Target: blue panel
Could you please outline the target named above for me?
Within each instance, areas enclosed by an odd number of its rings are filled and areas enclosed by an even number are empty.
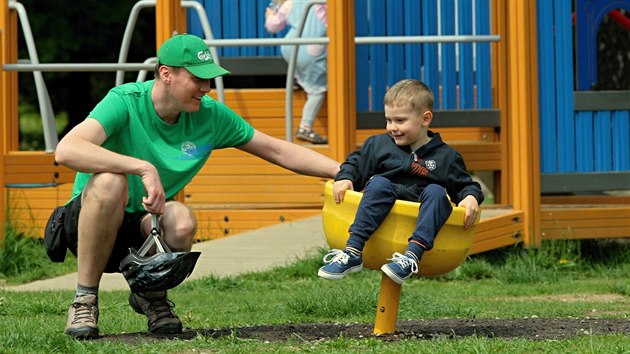
[[[404,68],[404,52],[403,54],[404,45],[400,44],[393,45],[387,45],[387,57],[388,67],[387,87],[391,87],[397,82],[401,80],[405,77]],[[387,3],[387,36],[402,36],[404,33],[404,23],[402,20],[404,16],[403,5],[402,0],[392,0]]]
[[[594,122],[594,147],[595,171],[599,172],[612,170],[612,161],[611,157],[612,153],[611,122],[611,111],[599,111],[595,113]]]
[[[369,104],[370,100],[369,98],[370,92],[369,87],[370,83],[369,78],[369,69],[368,65],[369,61],[369,53],[367,45],[355,45],[356,81],[356,96],[357,112],[368,112],[370,109]],[[355,0],[355,34],[357,37],[368,36],[368,13],[367,0]]]
[[[475,79],[477,92],[477,108],[493,108],[492,99],[491,64],[490,43],[476,43],[476,75]],[[490,11],[489,0],[475,0],[475,23],[477,35],[490,35]],[[537,8],[541,5],[538,3]]]
[[[575,116],[576,128],[576,140],[580,142],[576,147],[576,155],[579,157],[576,162],[576,172],[590,172],[594,171],[593,126],[593,116],[592,112],[584,111],[576,112]],[[547,172],[558,172],[556,170]]]
[[[417,36],[421,35],[422,23],[423,17],[421,11],[421,5],[419,1],[415,0],[406,0],[404,4],[404,33],[408,36]],[[405,54],[405,67],[406,77],[414,79],[421,80],[422,55],[421,46],[420,44],[409,44],[404,46]]]
[[[441,44],[442,51],[441,54],[441,67],[442,99],[442,109],[457,109],[457,104],[456,88],[457,82],[456,69],[455,44]],[[441,35],[455,35],[455,11],[454,0],[443,0],[440,2],[441,20]]]
[[[240,32],[238,38],[255,38],[257,34],[256,31],[256,24],[258,20],[258,17],[256,0],[240,0],[239,9],[238,10],[240,14],[239,21],[239,28]],[[256,47],[248,46],[239,48],[240,56],[253,56],[257,54]]]
[[[612,136],[613,158],[613,171],[630,171],[630,115],[629,111],[614,111],[612,119],[612,130],[613,138]]]
[[[438,54],[438,44],[423,44],[423,58],[424,74],[423,80],[433,92],[435,97],[435,107],[436,109],[440,107],[439,98],[439,89]],[[422,3],[422,13],[424,19],[422,23],[422,35],[433,36],[437,35],[437,0],[424,0]]]
[[[370,61],[370,73],[372,93],[372,111],[383,111],[383,99],[386,88],[386,45],[369,45]],[[369,4],[370,21],[369,36],[384,36],[386,33],[386,3],[383,1],[371,1]]]
[[[203,32],[197,12],[191,9],[187,9],[187,33],[193,34],[203,38]],[[195,0],[198,2],[205,8],[203,0]]]
[[[229,1],[227,2],[223,2],[223,39],[232,39],[240,37],[239,32],[239,1]],[[239,55],[239,47],[226,47],[223,49],[225,57],[233,57]]]
[[[554,173],[558,172],[558,157],[556,118],[556,93],[555,80],[549,78],[555,77],[554,48],[554,36],[545,34],[552,34],[554,25],[553,20],[553,3],[544,1],[537,4],[537,31],[540,35],[538,37],[539,99],[539,115],[541,173]],[[478,65],[477,70],[481,69]],[[579,136],[576,138],[581,141]]]
[[[222,15],[222,0],[205,0],[205,5],[206,11],[215,40],[216,39],[224,38]],[[219,56],[224,56],[224,48],[217,48]]]
[[[275,36],[268,32],[265,28],[265,14],[269,1],[265,0],[257,0],[257,13],[259,17],[256,28],[256,35],[253,37],[260,38],[271,38]],[[263,56],[276,56],[275,46],[261,46],[257,47],[257,51],[258,55]]]
[[[458,60],[459,64],[459,70],[458,74],[459,82],[459,109],[470,109],[474,108],[473,69],[472,43],[459,43],[459,56]],[[463,35],[472,35],[472,4],[468,1],[458,1],[458,14],[457,18],[458,26],[458,34]]]
[[[556,60],[556,77],[557,85],[556,89],[558,128],[559,172],[575,172],[575,136],[574,132],[573,71],[573,50],[572,41],[573,37],[571,19],[571,3],[567,1],[554,1],[554,18],[555,22],[556,46],[555,54]]]

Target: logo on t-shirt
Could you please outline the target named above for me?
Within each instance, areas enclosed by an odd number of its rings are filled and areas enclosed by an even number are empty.
[[[182,142],[181,149],[182,153],[186,156],[191,156],[191,157],[196,155],[197,147],[193,142],[187,141],[183,143]]]
[[[182,160],[190,160],[202,158],[210,154],[213,149],[212,144],[207,144],[198,146],[193,142],[187,141],[182,143],[180,148],[183,155],[175,159]]]

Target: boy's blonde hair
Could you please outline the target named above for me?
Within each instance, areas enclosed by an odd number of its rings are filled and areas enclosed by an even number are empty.
[[[411,105],[412,109],[422,114],[425,110],[433,111],[434,98],[430,88],[424,83],[418,80],[406,79],[398,82],[387,91],[384,97],[384,106],[399,107],[409,104]]]

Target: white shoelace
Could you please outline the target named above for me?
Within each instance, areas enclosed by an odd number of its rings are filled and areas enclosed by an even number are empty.
[[[334,262],[342,264],[347,264],[349,260],[349,255],[342,250],[336,249],[332,249],[330,252],[323,257],[323,262],[326,263],[332,263]]]
[[[411,270],[413,274],[417,273],[418,271],[418,266],[416,261],[412,258],[402,254],[395,252],[392,257],[393,258],[387,259],[399,264],[400,264],[401,268],[411,267]]]

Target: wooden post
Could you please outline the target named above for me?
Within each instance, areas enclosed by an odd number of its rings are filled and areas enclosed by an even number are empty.
[[[539,147],[538,74],[537,58],[536,2],[519,0],[505,2],[498,0],[494,2],[497,24],[496,29],[501,38],[497,48],[497,62],[499,66],[497,84],[498,89],[497,100],[502,113],[502,125],[502,130],[505,141],[502,147],[507,156],[507,195],[500,201],[505,204],[512,204],[515,210],[522,210],[524,214],[525,235],[523,237],[526,246],[539,246],[541,239],[540,164]]]
[[[505,4],[505,0],[492,0],[490,5],[491,15],[491,33],[500,35],[500,42],[491,42],[492,80],[492,93],[494,105],[500,110],[501,128],[500,142],[501,148],[501,168],[500,172],[495,174],[495,202],[501,204],[507,204],[511,203],[509,188],[509,175],[510,171],[508,163],[508,150],[509,146],[508,135],[507,93],[507,83],[508,69],[506,43],[507,29]]]
[[[387,275],[383,273],[376,312],[376,315],[373,333],[377,335],[394,333],[396,330],[399,304],[400,302],[401,288],[402,286],[392,281]]]
[[[181,34],[186,32],[186,12],[181,6],[181,0],[156,0],[156,52],[162,44],[176,33]],[[185,188],[183,188],[175,197],[176,200],[183,203],[185,199]]]
[[[328,35],[330,39],[328,47],[328,117],[330,157],[338,161],[344,161],[347,155],[356,149],[356,103],[355,60],[355,45],[354,41],[355,33],[354,8],[354,1],[329,1],[327,6],[328,12]]]
[[[172,37],[174,33],[186,33],[186,16],[185,9],[181,8],[181,0],[156,0],[156,50],[160,47],[163,42]]]
[[[8,72],[0,69],[0,172],[0,217],[0,244],[4,244],[5,234],[5,225],[8,213],[7,204],[7,191],[5,187],[5,156],[11,151],[17,149],[18,141],[18,131],[17,127],[18,113],[17,107],[18,99],[17,72]],[[17,62],[17,13],[9,11],[8,2],[4,1],[0,7],[0,67],[5,64]]]

